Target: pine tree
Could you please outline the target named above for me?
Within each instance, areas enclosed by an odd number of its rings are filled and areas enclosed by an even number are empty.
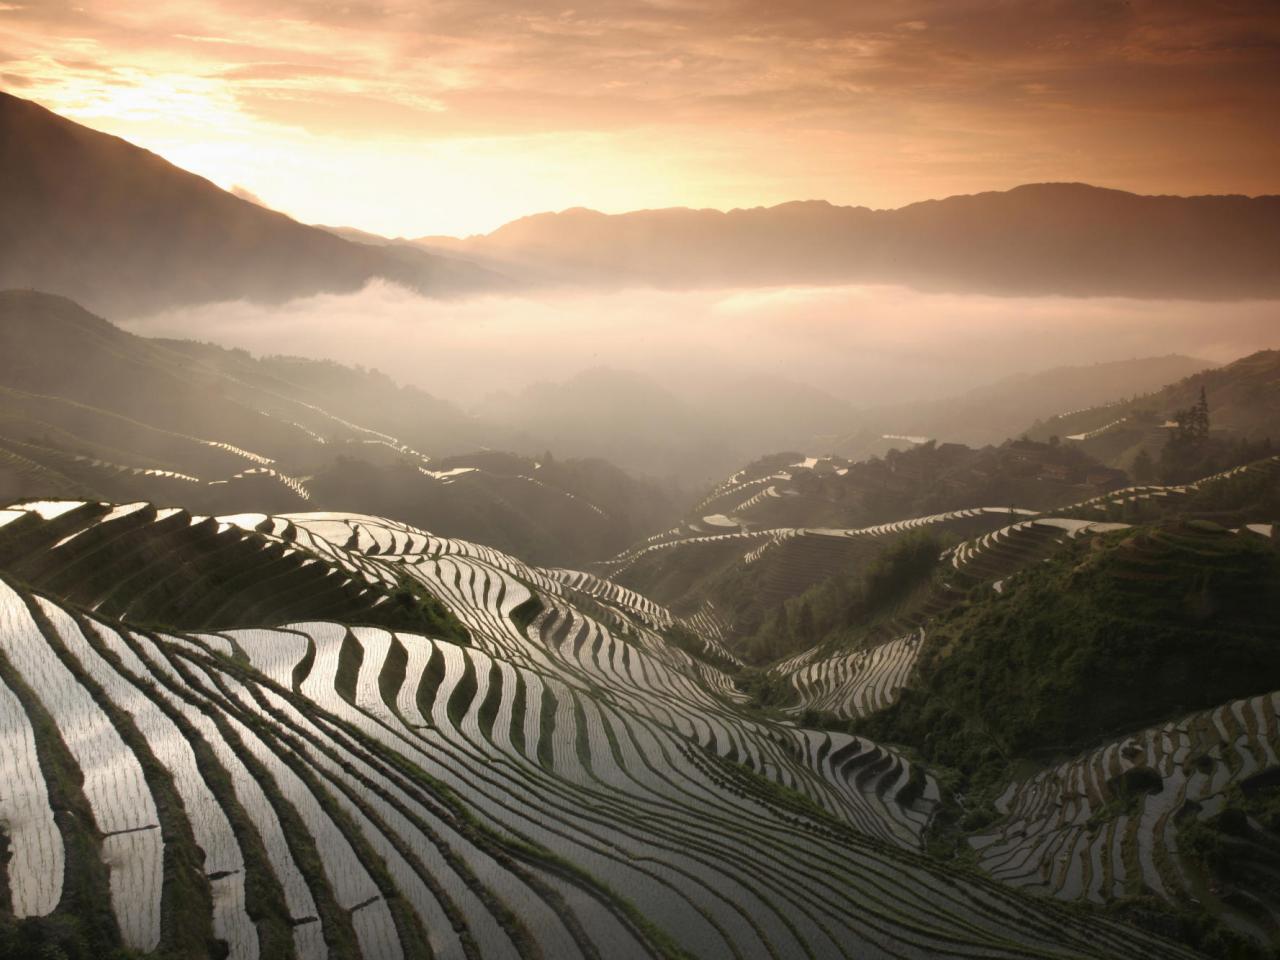
[[[1205,388],[1201,386],[1199,399],[1193,410],[1193,427],[1196,441],[1203,441],[1208,439],[1210,424],[1209,408]]]
[[[1176,423],[1161,454],[1161,475],[1165,482],[1181,482],[1194,473],[1198,464],[1204,459],[1209,438],[1210,416],[1206,392],[1202,385],[1198,401],[1192,407],[1177,411],[1174,416]]]

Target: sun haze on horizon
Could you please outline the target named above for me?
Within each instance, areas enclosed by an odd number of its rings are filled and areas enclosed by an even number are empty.
[[[87,0],[80,6],[8,0],[0,3],[0,87],[95,128],[127,138],[227,188],[239,186],[302,221],[353,226],[393,236],[482,233],[525,214],[582,205],[610,212],[676,205],[724,208],[815,198],[880,207],[1037,181],[1079,180],[1146,193],[1280,193],[1280,62],[1280,12],[1267,0],[1201,5],[1190,0],[963,2],[765,4],[752,0],[599,3],[584,9],[496,0],[442,4],[211,0],[158,7],[135,0]]]

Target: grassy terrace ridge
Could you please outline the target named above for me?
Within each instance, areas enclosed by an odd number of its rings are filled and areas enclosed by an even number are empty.
[[[352,580],[328,558],[270,537],[263,532],[219,524],[215,518],[194,518],[184,510],[160,510],[148,504],[114,519],[107,505],[92,502],[48,520],[34,511],[0,528],[0,568],[27,584],[70,601],[140,625],[191,630],[221,629],[300,620],[331,619],[396,627],[466,643],[466,630],[422,584],[403,576],[393,586]]]
[[[1280,687],[1280,550],[1260,538],[1236,534],[1207,521],[1173,521],[1104,534],[1072,545],[1011,579],[1003,594],[988,593],[939,617],[929,628],[915,682],[890,709],[857,725],[867,735],[913,746],[926,758],[982,783],[998,774],[1014,759],[1068,753],[1112,735],[1183,712]]]

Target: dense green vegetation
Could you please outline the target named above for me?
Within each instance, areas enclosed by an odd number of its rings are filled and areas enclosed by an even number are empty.
[[[779,605],[757,631],[743,641],[744,655],[754,663],[770,662],[813,647],[848,645],[875,625],[879,618],[892,611],[897,603],[927,580],[937,564],[942,545],[937,535],[930,531],[915,531],[905,535],[868,564],[844,570]]]
[[[1216,436],[1211,433],[1210,407],[1203,385],[1198,398],[1192,406],[1173,413],[1174,424],[1160,453],[1158,471],[1161,480],[1167,484],[1185,483],[1270,456],[1274,452],[1269,435],[1255,440],[1240,436]],[[1138,473],[1147,473],[1151,468],[1149,454],[1144,446],[1135,458],[1132,470],[1138,480]]]
[[[1125,530],[1073,546],[1049,561],[1020,573],[1000,596],[991,592],[932,624],[919,666],[919,681],[890,709],[859,724],[868,735],[913,745],[929,760],[957,769],[965,780],[992,781],[1016,758],[1061,754],[1177,713],[1280,687],[1280,552],[1261,539],[1236,535],[1205,521],[1189,521]]]
[[[1181,506],[1182,512],[1202,518],[1215,520],[1228,527],[1261,520],[1280,520],[1280,468],[1280,464],[1275,464],[1269,469],[1256,469],[1240,475],[1203,484],[1190,493]]]
[[[511,617],[513,622],[521,632],[526,631],[529,626],[545,608],[536,593],[531,593],[530,597],[512,610]]]
[[[1185,850],[1194,857],[1207,873],[1215,893],[1237,906],[1248,910],[1258,899],[1275,903],[1280,897],[1280,786],[1272,769],[1234,786],[1228,791],[1226,804],[1218,814],[1208,820],[1194,823],[1185,832]]]
[[[390,595],[399,612],[398,618],[403,627],[428,636],[447,639],[460,644],[466,644],[469,639],[466,629],[447,607],[415,580],[408,577],[402,577]]]
[[[57,915],[49,917],[33,917],[15,921],[12,917],[0,918],[0,960],[135,960],[141,955],[120,947],[109,937],[96,935],[75,915]]]

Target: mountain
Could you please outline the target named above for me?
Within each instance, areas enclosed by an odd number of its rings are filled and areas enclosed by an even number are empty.
[[[1280,246],[1280,196],[1144,196],[1077,183],[1042,183],[1007,190],[927,201],[892,210],[836,206],[820,200],[724,212],[675,208],[610,215],[579,208],[521,218],[486,235],[457,240],[422,238],[423,247],[482,255],[547,282],[675,287],[858,283],[891,283],[938,291],[976,291],[1000,294],[1222,299],[1280,296],[1275,252]]]
[[[1026,432],[1028,424],[1035,419],[1045,420],[1110,403],[1118,397],[1146,394],[1215,365],[1207,361],[1174,355],[1098,363],[1087,366],[1066,366],[1007,377],[942,400],[867,409],[859,412],[860,430],[835,442],[832,449],[854,457],[883,451],[885,434],[922,437],[971,445],[998,443]]]
[[[435,296],[504,287],[506,280],[472,264],[407,247],[389,250],[347,241],[240,198],[125,141],[71,122],[29,101],[0,93],[0,242],[0,287],[23,287],[63,294],[110,316],[129,316],[191,303],[241,299],[272,302],[324,292],[353,292],[374,278],[384,278]]]
[[[64,298],[30,291],[0,291],[0,498],[62,494],[106,500],[160,500],[203,513],[313,509],[375,511],[452,536],[474,537],[545,563],[582,562],[612,553],[671,521],[678,511],[667,488],[640,481],[600,459],[518,457],[493,452],[512,436],[416,388],[401,387],[379,372],[292,357],[253,358],[244,351],[191,342],[147,339],[121,330]]]
[[[1218,466],[1225,466],[1235,447],[1280,441],[1280,350],[1262,350],[1219,367],[1202,370],[1153,391],[1136,396],[1121,394],[1111,402],[1038,421],[1025,430],[1033,439],[1056,435],[1111,464],[1129,469],[1141,452],[1159,462],[1178,412],[1188,410],[1197,403],[1203,390],[1208,403],[1211,431],[1206,455],[1219,458]],[[1215,462],[1203,462],[1195,468],[1203,474],[1215,470]]]
[[[125,951],[188,958],[318,957],[389,958],[896,956],[1155,960],[1200,956],[1186,946],[1087,910],[1072,910],[921,853],[941,788],[900,753],[845,733],[804,727],[750,710],[728,675],[668,642],[669,613],[626,592],[593,596],[581,574],[535,568],[499,551],[371,517],[318,514],[205,518],[151,506],[45,501],[0,510],[0,714],[5,734],[5,856],[0,948],[8,956],[106,957]],[[371,624],[363,611],[344,606],[353,620],[285,621],[298,610],[344,612],[327,593],[412,593],[448,610],[435,629]],[[253,629],[236,629],[237,600],[268,602],[274,585],[281,600],[278,620],[266,605]],[[181,610],[183,629],[147,619]],[[298,579],[301,563],[329,573]]]

